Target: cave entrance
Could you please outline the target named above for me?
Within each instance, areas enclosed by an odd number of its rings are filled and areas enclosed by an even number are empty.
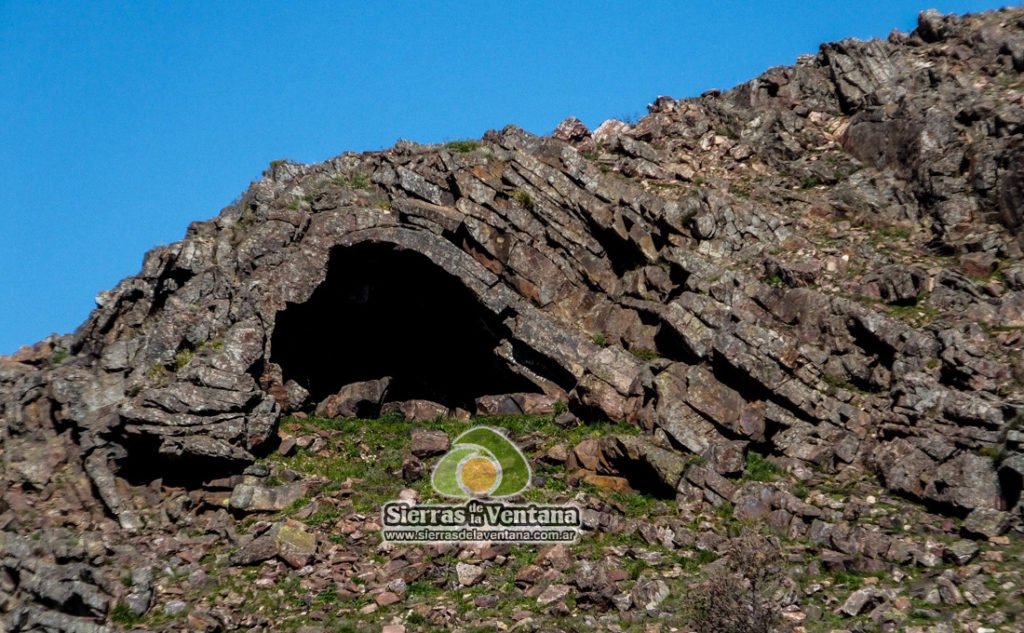
[[[511,336],[506,327],[461,282],[421,254],[389,244],[367,243],[334,249],[330,255],[326,278],[305,304],[290,304],[277,315],[270,360],[280,365],[285,381],[294,380],[309,391],[314,405],[349,383],[391,376],[387,401],[423,399],[473,411],[474,399],[481,395],[540,391],[536,385],[511,370],[493,351],[500,341]]]

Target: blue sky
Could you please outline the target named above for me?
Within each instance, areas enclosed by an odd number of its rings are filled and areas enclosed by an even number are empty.
[[[401,138],[427,143],[474,137],[511,122],[535,133],[547,133],[565,116],[576,115],[593,128],[605,119],[640,115],[657,95],[693,96],[711,88],[729,88],[775,65],[792,63],[798,54],[816,52],[818,43],[847,37],[884,37],[893,28],[912,29],[919,11],[932,6],[946,12],[980,11],[1007,4],[987,1],[891,0],[884,3],[794,0],[695,2],[279,2],[0,2],[0,354],[58,332],[71,332],[87,317],[97,293],[138,272],[145,250],[180,239],[189,221],[210,218],[248,186],[272,159],[319,161],[346,151],[381,149]]]

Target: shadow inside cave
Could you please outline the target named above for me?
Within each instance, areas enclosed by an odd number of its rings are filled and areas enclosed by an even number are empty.
[[[278,314],[271,342],[271,362],[281,365],[284,381],[294,380],[309,391],[314,404],[333,394],[346,384],[388,376],[392,377],[387,401],[426,399],[448,406],[473,410],[473,400],[480,395],[540,391],[536,385],[513,371],[493,350],[510,332],[460,281],[422,254],[391,244],[367,243],[332,250],[325,279],[304,304],[290,304]]]

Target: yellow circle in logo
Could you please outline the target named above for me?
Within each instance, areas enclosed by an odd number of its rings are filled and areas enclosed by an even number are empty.
[[[497,482],[498,472],[496,464],[486,457],[476,456],[467,459],[461,466],[460,480],[463,487],[470,493],[480,495],[486,494],[492,490]]]

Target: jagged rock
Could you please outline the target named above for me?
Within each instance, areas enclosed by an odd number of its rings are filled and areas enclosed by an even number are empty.
[[[414,429],[411,434],[411,441],[409,447],[410,452],[417,457],[424,458],[444,453],[450,448],[450,441],[447,434],[441,431],[426,429]]]
[[[574,144],[578,143],[590,137],[590,130],[577,117],[570,117],[560,122],[552,133],[553,137],[566,142]]]
[[[381,415],[386,415],[394,413],[399,413],[406,421],[432,421],[441,418],[447,417],[451,414],[451,410],[446,406],[427,400],[420,400],[418,399],[401,402],[391,402],[384,404],[381,410]]]
[[[564,444],[556,444],[549,449],[543,456],[542,459],[546,462],[553,465],[564,465],[569,458],[569,452]]]
[[[638,608],[647,611],[655,611],[667,599],[670,594],[669,586],[661,579],[641,578],[634,586],[631,592],[632,603]]]
[[[965,540],[961,540],[951,544],[947,551],[947,558],[959,565],[965,565],[971,561],[977,554],[979,549],[977,544],[971,541]]]
[[[963,521],[961,528],[965,534],[989,538],[1003,534],[1009,527],[1011,518],[1008,513],[990,508],[975,508]]]
[[[276,546],[278,546],[278,556],[287,563],[297,568],[307,565],[316,552],[316,537],[306,532],[304,524],[295,521],[287,521],[278,526],[278,533],[275,538]]]
[[[298,482],[271,487],[243,483],[234,487],[228,504],[232,509],[247,512],[274,512],[287,509],[310,492],[310,484],[303,482]]]
[[[588,439],[582,441],[574,447],[567,463],[570,468],[580,468],[591,471],[597,471],[600,466],[601,454],[601,446],[599,440],[595,439]]]
[[[713,470],[722,475],[734,475],[743,472],[745,465],[745,452],[746,442],[738,441],[716,443],[709,447],[702,455]]]
[[[634,423],[646,434],[583,442],[565,456],[575,476],[718,507],[734,501],[736,513],[821,546],[820,567],[846,569],[886,562],[934,567],[947,555],[967,569],[976,553],[959,544],[940,554],[854,525],[864,507],[821,507],[737,478],[753,449],[811,487],[827,476],[849,481],[869,470],[888,491],[965,519],[964,535],[999,539],[1020,520],[1022,381],[1024,193],[1019,140],[1024,124],[1019,78],[1024,62],[1024,13],[1011,10],[969,16],[920,15],[917,32],[872,41],[844,40],[727,91],[680,101],[661,96],[635,124],[609,120],[592,132],[571,118],[545,139],[513,127],[489,132],[468,150],[403,142],[386,151],[343,155],[315,166],[279,162],[214,219],[191,224],[183,240],[147,253],[140,271],[97,298],[97,307],[79,329],[0,359],[0,444],[4,450],[0,511],[4,534],[47,533],[62,522],[102,529],[112,551],[93,551],[90,562],[112,554],[134,533],[192,521],[210,521],[209,534],[238,539],[238,565],[278,557],[301,566],[319,551],[313,534],[289,524],[238,537],[229,512],[277,511],[293,503],[300,488],[231,479],[274,449],[280,416],[374,417],[386,410],[412,420],[478,415],[554,415],[562,427],[599,420]],[[25,570],[26,551],[9,558],[0,604],[16,604],[21,629],[74,629],[127,595],[132,612],[154,609],[145,588],[93,589],[87,569],[43,549],[48,568]],[[611,571],[580,565],[579,601],[611,608],[644,603],[609,581]],[[325,451],[325,438],[283,438],[279,450]],[[631,524],[604,512],[588,515],[589,525],[624,530]],[[424,464],[411,455],[401,469],[407,482],[423,477]],[[842,611],[865,615],[873,598],[862,593]],[[967,605],[985,597],[969,580],[958,584]],[[354,544],[371,531],[343,519]],[[957,602],[953,590],[933,587],[937,601]],[[436,612],[437,628],[447,628],[455,615]],[[535,578],[533,587],[558,586],[558,578]],[[402,573],[427,575],[419,560]],[[897,517],[871,517],[895,529]],[[247,628],[250,622],[225,622],[213,626]]]
[[[734,506],[734,515],[740,520],[756,519],[765,517],[772,511],[776,492],[774,488],[765,484],[760,484],[752,482],[745,485],[739,489],[732,499]]]
[[[561,543],[543,548],[539,551],[535,561],[538,564],[547,564],[552,568],[560,571],[564,571],[568,569],[572,563],[573,556],[567,545]]]
[[[125,598],[125,604],[131,614],[137,617],[141,617],[150,609],[151,605],[152,597],[151,593],[143,592],[130,592]]]
[[[560,601],[570,594],[572,588],[567,585],[561,584],[553,584],[544,589],[537,597],[537,603],[541,605],[549,605]]]
[[[409,482],[413,482],[421,478],[424,473],[424,466],[421,460],[411,454],[403,460],[402,469],[402,476],[404,481]]]
[[[343,417],[356,418],[354,417],[369,418],[377,417],[380,413],[381,406],[387,393],[391,378],[385,377],[379,379],[354,383],[344,386],[341,390],[325,399],[317,405],[316,412],[319,416],[332,418]]]
[[[248,565],[255,564],[276,556],[294,568],[301,568],[308,564],[317,551],[317,541],[315,536],[307,531],[303,524],[289,519],[281,523],[276,523],[265,532],[255,537],[231,556],[231,563],[237,565]]]
[[[625,493],[633,491],[628,479],[624,477],[608,475],[602,475],[590,472],[581,471],[582,475],[579,479],[583,482],[601,489]]]
[[[124,601],[129,611],[135,616],[140,617],[146,613],[151,608],[153,600],[153,570],[149,567],[142,567],[131,570],[131,591],[125,596]]]
[[[876,590],[871,587],[865,587],[854,592],[848,597],[838,611],[848,616],[856,616],[863,612],[871,601],[875,599],[876,595]]]
[[[460,586],[467,587],[477,584],[483,579],[485,572],[483,568],[477,565],[462,563],[457,563],[456,568],[457,578]]]
[[[927,278],[923,272],[914,268],[900,265],[891,265],[883,268],[876,273],[874,280],[867,283],[876,285],[875,289],[868,289],[861,292],[866,295],[874,294],[880,297],[882,301],[891,304],[916,302],[918,298],[927,288],[926,284]]]
[[[599,468],[607,474],[623,474],[628,479],[632,477],[642,481],[653,475],[655,481],[645,481],[647,488],[674,491],[686,467],[686,460],[676,452],[661,448],[642,438],[633,436],[608,436],[600,440],[600,459]]]
[[[953,605],[960,605],[963,601],[963,597],[958,587],[948,578],[941,576],[935,580],[939,592],[940,598],[944,604]]]
[[[557,400],[555,397],[542,394],[524,393],[514,393],[501,395],[483,396],[476,399],[476,411],[478,415],[492,416],[509,415],[550,415],[554,410],[554,406]]]
[[[175,617],[185,612],[189,607],[188,603],[179,599],[175,599],[168,602],[164,607],[163,612],[165,616]]]
[[[729,429],[737,428],[745,402],[738,392],[722,384],[709,372],[699,366],[693,366],[687,375],[687,403],[706,416],[715,423]]]

